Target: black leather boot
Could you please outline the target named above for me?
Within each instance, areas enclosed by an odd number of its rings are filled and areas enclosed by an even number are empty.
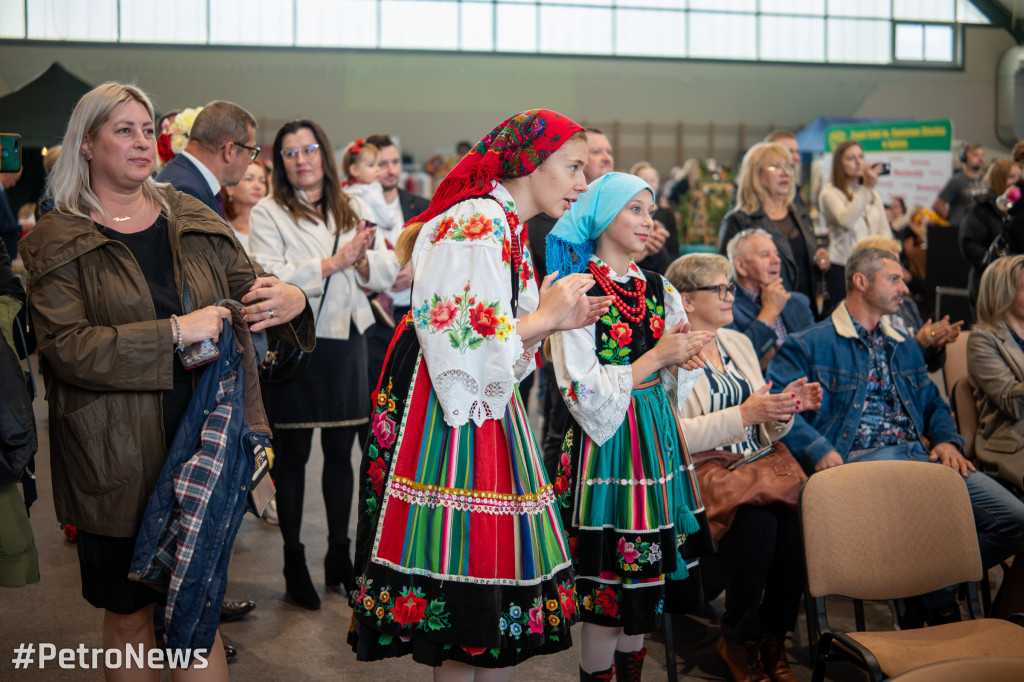
[[[321,608],[321,601],[312,581],[306,563],[303,546],[299,550],[284,550],[284,575],[286,583],[286,600],[307,609],[314,610]]]
[[[348,539],[339,542],[329,541],[329,548],[324,560],[325,582],[328,589],[336,590],[346,596],[351,589],[354,578],[354,570],[352,560],[350,556],[350,541]]]
[[[642,673],[643,664],[643,660],[647,652],[647,648],[643,648],[637,651],[625,652],[616,650],[614,655],[616,675],[616,682],[640,682]]]
[[[610,682],[614,677],[616,669],[614,665],[605,670],[592,673],[586,672],[580,667],[579,672],[580,682]]]

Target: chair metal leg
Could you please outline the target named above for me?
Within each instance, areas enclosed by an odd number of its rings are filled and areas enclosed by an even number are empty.
[[[674,649],[674,634],[671,616],[667,611],[663,615],[663,623],[665,638],[666,664],[667,676],[668,682],[677,682],[677,670]]]
[[[863,601],[855,598],[854,603],[855,620],[856,630],[862,632],[866,630],[865,618]]]
[[[828,654],[833,635],[829,632],[823,633],[813,656],[812,682],[824,682],[825,678],[825,669],[827,664]]]
[[[813,662],[815,654],[818,641],[817,636],[817,631],[815,625],[817,621],[817,616],[812,598],[808,592],[804,590],[804,604],[808,639],[809,657]]]

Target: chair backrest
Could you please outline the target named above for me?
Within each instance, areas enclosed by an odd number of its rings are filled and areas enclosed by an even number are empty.
[[[952,402],[953,388],[956,381],[967,374],[967,341],[970,335],[970,331],[961,331],[957,339],[945,346],[946,357],[943,369],[943,374],[946,394]]]
[[[980,581],[983,573],[971,504],[964,479],[949,467],[937,463],[900,461],[878,461],[845,464],[813,474],[802,489],[800,509],[809,594],[816,599],[831,594],[866,600],[880,600],[910,597],[959,583]]]
[[[1024,658],[1003,656],[998,657],[964,658],[942,661],[918,667],[890,678],[890,682],[961,682],[968,679],[974,682],[1020,682],[1024,677]]]
[[[964,439],[965,444],[964,453],[967,458],[973,460],[974,456],[975,437],[977,432],[979,419],[977,404],[975,400],[973,382],[969,376],[963,376],[954,383],[952,392],[950,396],[950,402],[958,431]]]

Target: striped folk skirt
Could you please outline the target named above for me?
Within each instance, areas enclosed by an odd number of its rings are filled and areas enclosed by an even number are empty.
[[[660,627],[665,604],[665,579],[683,580],[688,576],[687,563],[678,553],[687,537],[707,527],[692,466],[680,445],[676,421],[666,393],[656,378],[633,390],[625,420],[615,434],[602,445],[597,445],[573,419],[565,437],[554,483],[570,543],[571,554],[576,568],[581,621],[622,628],[629,635],[653,632]]]
[[[539,653],[551,653],[571,647],[569,628],[576,620],[576,600],[568,540],[561,526],[555,494],[543,470],[541,455],[517,390],[501,418],[451,429],[445,422],[413,329],[403,326],[396,333],[375,395],[370,437],[357,482],[360,494],[356,555],[357,585],[349,598],[354,615],[349,641],[361,661],[410,654],[420,663],[437,666],[448,658],[482,667],[507,667]]]

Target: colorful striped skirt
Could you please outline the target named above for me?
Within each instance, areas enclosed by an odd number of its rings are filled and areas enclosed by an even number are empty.
[[[664,389],[655,377],[633,391],[624,422],[609,440],[598,446],[573,419],[565,437],[554,483],[566,528],[570,538],[570,552],[577,570],[577,588],[583,621],[611,627],[623,627],[626,634],[650,633],[660,628],[664,605],[666,576],[679,581],[687,577],[687,563],[677,551],[689,535],[699,532],[703,513],[691,465],[680,446],[675,417]]]
[[[405,327],[393,342],[375,396],[370,436],[357,483],[360,489],[356,566],[361,575],[349,599],[355,615],[349,640],[361,661],[410,654],[419,662],[435,666],[450,658],[480,667],[506,667],[539,653],[550,653],[571,647],[569,628],[576,620],[576,598],[567,538],[561,526],[555,495],[543,469],[541,456],[517,390],[502,418],[452,429],[446,424],[413,330]]]

